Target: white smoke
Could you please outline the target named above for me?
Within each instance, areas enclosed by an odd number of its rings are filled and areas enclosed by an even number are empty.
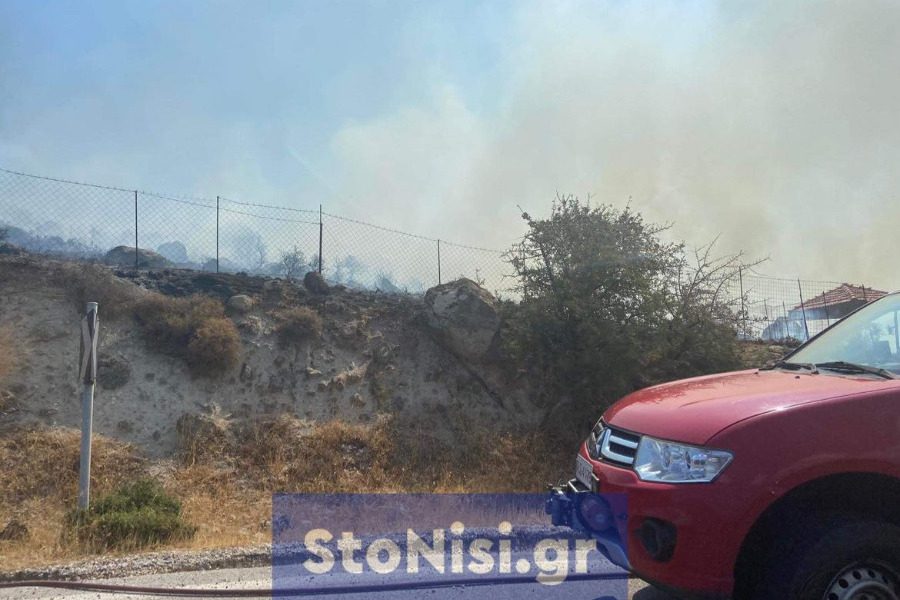
[[[620,206],[628,202],[652,220],[675,223],[673,235],[698,245],[718,235],[722,251],[744,250],[753,257],[772,257],[764,269],[776,274],[898,285],[895,261],[882,259],[897,255],[896,228],[900,220],[900,121],[895,117],[900,98],[897,59],[900,55],[900,4],[888,1],[840,2],[671,3],[653,2],[537,3],[523,8],[509,24],[502,90],[495,113],[481,114],[466,106],[460,92],[448,84],[433,84],[432,102],[344,127],[333,140],[343,192],[366,199],[405,225],[502,248],[522,231],[515,205],[544,214],[557,191],[575,193]]]

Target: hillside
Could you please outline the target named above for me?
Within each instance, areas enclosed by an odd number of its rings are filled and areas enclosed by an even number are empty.
[[[11,332],[20,366],[5,382],[0,427],[20,426],[79,427],[81,419],[77,375],[81,298],[72,292],[79,277],[97,277],[93,269],[109,272],[108,285],[129,288],[119,294],[159,292],[168,296],[208,295],[229,306],[227,314],[239,330],[241,347],[238,363],[219,376],[194,376],[183,359],[162,352],[157,341],[142,332],[132,313],[121,314],[122,306],[100,304],[101,325],[99,375],[95,399],[95,432],[134,444],[151,456],[169,456],[178,449],[178,424],[194,415],[236,425],[265,416],[288,414],[317,423],[335,419],[352,423],[370,423],[383,412],[400,416],[428,435],[448,437],[465,421],[500,423],[511,429],[533,423],[540,417],[528,400],[528,387],[513,382],[487,361],[468,363],[436,341],[435,331],[427,326],[422,298],[364,292],[337,287],[322,295],[312,294],[300,283],[254,277],[171,270],[159,273],[125,272],[32,258],[0,260],[0,322]],[[320,337],[287,344],[276,332],[281,314],[298,307],[310,308],[323,318]]]
[[[92,493],[96,499],[138,481],[155,480],[180,503],[194,536],[149,547],[204,549],[260,544],[269,540],[272,492],[535,491],[569,476],[573,449],[590,424],[573,424],[572,412],[538,378],[504,355],[500,342],[505,322],[500,304],[472,282],[462,280],[434,288],[422,297],[379,293],[329,286],[314,276],[307,282],[172,269],[150,272],[47,259],[26,254],[0,255],[0,467],[0,563],[7,569],[44,565],[98,553],[127,553],[138,548],[130,543],[101,548],[72,539],[71,514],[77,490],[80,405],[77,371],[81,310],[87,299],[100,302],[99,379],[95,394]],[[749,366],[778,357],[783,348],[748,343],[741,351]]]

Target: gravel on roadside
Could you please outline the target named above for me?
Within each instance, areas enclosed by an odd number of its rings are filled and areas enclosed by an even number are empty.
[[[271,564],[271,544],[242,548],[228,548],[193,551],[165,551],[114,557],[101,557],[83,560],[67,564],[0,572],[0,582],[9,581],[38,580],[77,580],[102,579],[159,573],[267,566]]]

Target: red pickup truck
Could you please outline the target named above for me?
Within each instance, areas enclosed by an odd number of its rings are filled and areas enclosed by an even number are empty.
[[[576,459],[576,477],[565,486],[553,489],[546,505],[554,523],[589,530],[609,559],[676,597],[769,600],[900,600],[900,294],[892,294],[861,308],[801,346],[782,360],[763,368],[676,381],[635,392],[609,408],[581,446]],[[602,494],[624,495],[628,510],[613,510]]]

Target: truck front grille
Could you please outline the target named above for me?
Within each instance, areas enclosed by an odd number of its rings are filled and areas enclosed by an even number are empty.
[[[589,455],[596,460],[601,460],[620,465],[633,466],[641,436],[607,426],[601,421],[592,430],[588,443]]]

